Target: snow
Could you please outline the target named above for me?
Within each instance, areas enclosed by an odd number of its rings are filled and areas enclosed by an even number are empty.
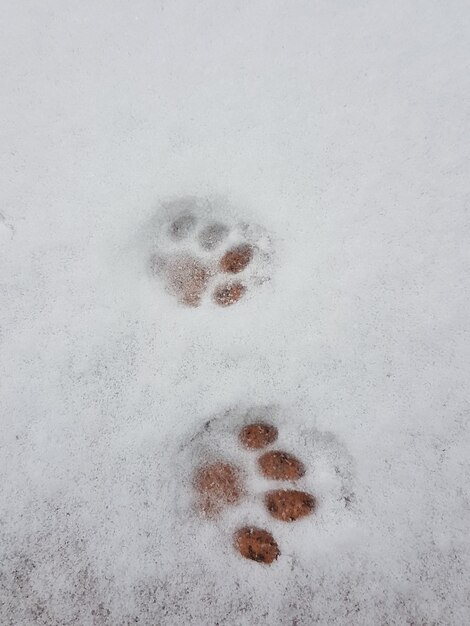
[[[469,569],[469,301],[470,11],[467,1],[343,1],[242,2],[125,0],[90,2],[4,0],[1,26],[2,128],[0,231],[0,478],[3,492],[0,519],[0,623],[7,625],[243,624],[460,625],[470,623]],[[272,239],[271,279],[233,307],[182,308],[147,272],[164,202],[189,196],[209,198],[227,224],[242,220],[263,227]],[[218,448],[253,471],[254,456],[243,456],[233,442],[234,431],[252,408],[272,406],[284,446],[296,451],[309,468],[304,483],[322,502],[318,515],[291,525],[270,521],[257,499],[267,484],[252,474],[249,500],[215,522],[199,519],[191,510],[191,473],[212,444],[203,426],[212,419]],[[232,550],[233,528],[249,523],[268,525],[281,545],[281,557],[270,567],[243,560]]]

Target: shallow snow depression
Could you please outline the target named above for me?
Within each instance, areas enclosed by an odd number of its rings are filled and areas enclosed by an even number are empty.
[[[3,72],[0,234],[0,400],[1,404],[0,621],[1,625],[250,624],[462,625],[470,622],[468,529],[469,523],[468,343],[469,269],[469,8],[466,2],[252,2],[248,3],[117,1],[78,4],[5,0],[0,49]],[[184,306],[165,274],[151,272],[153,255],[170,254],[180,245],[167,240],[166,207],[188,198],[198,198],[197,218],[226,224],[230,245],[245,235],[256,251],[242,298],[228,306],[219,306],[211,295],[221,275],[209,272],[207,293],[197,306]],[[262,417],[278,428],[276,445],[299,458],[306,470],[294,487],[312,494],[318,503],[313,513],[292,523],[275,519],[262,503],[265,492],[280,485],[259,474],[258,453],[240,448],[239,431],[253,417]],[[247,493],[215,518],[199,515],[194,504],[194,471],[217,454],[240,468]],[[272,532],[281,552],[270,566],[242,558],[233,545],[233,532],[247,524]],[[212,268],[220,257],[198,250]]]

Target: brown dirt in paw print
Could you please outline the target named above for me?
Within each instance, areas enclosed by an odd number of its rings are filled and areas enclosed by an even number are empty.
[[[314,497],[306,492],[293,490],[277,490],[268,492],[265,496],[265,503],[266,507],[272,516],[276,519],[287,522],[295,521],[312,513],[315,508],[316,502]]]
[[[246,527],[239,530],[235,533],[234,540],[235,547],[242,556],[248,559],[261,563],[270,564],[277,559],[280,554],[278,546],[271,533],[262,529],[251,527]]]
[[[209,268],[200,261],[190,256],[179,256],[168,261],[165,269],[168,279],[169,287],[183,304],[194,307],[198,307],[208,283],[210,276]]]
[[[258,459],[258,464],[263,475],[267,478],[275,480],[296,480],[302,477],[305,473],[305,468],[302,462],[293,455],[286,452],[277,450],[267,452]]]
[[[237,302],[243,296],[246,291],[246,287],[242,284],[238,282],[217,287],[214,293],[214,301],[220,306],[226,307],[231,305]]]
[[[220,268],[223,273],[238,273],[244,270],[253,258],[253,247],[247,244],[243,244],[228,250],[224,255],[220,261]]]
[[[196,472],[194,479],[194,487],[198,494],[198,498],[197,505],[200,512],[207,517],[214,517],[220,513],[225,506],[238,504],[244,492],[243,478],[240,471],[236,466],[220,461],[200,467]]]
[[[239,437],[240,441],[244,447],[251,449],[261,449],[273,443],[278,438],[278,431],[276,427],[263,422],[248,424],[240,430]]]

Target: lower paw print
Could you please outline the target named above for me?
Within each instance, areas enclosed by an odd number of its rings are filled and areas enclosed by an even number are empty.
[[[217,203],[195,198],[180,198],[164,206],[165,212],[157,231],[150,260],[150,270],[153,276],[159,278],[165,290],[174,296],[180,304],[191,307],[198,307],[206,301],[212,301],[216,306],[225,307],[233,305],[252,289],[270,279],[271,239],[261,227],[238,222],[231,223],[226,216],[218,216]]]
[[[198,515],[212,522],[221,522],[221,527],[234,526],[232,541],[234,549],[245,559],[269,565],[278,559],[282,553],[277,535],[283,526],[309,519],[315,524],[315,516],[331,498],[332,494],[317,495],[322,491],[321,480],[316,486],[314,468],[299,458],[302,451],[306,460],[315,446],[320,468],[325,466],[325,457],[332,462],[329,471],[330,476],[341,476],[335,487],[334,500],[340,509],[345,507],[341,504],[344,493],[351,500],[347,454],[340,460],[341,450],[333,445],[328,434],[313,431],[313,440],[301,432],[298,446],[292,445],[293,438],[288,428],[281,428],[281,436],[275,424],[277,409],[273,407],[249,409],[245,415],[239,416],[236,411],[230,411],[223,416],[209,421],[193,440],[198,448],[196,456],[205,460],[195,466],[192,483],[194,508]],[[290,442],[289,450],[277,445],[283,439]],[[332,490],[333,480],[327,480],[328,489]],[[258,523],[246,524],[250,517]],[[252,419],[257,413],[262,419]]]

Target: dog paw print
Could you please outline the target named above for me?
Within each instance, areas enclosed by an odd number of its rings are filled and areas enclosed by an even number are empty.
[[[256,454],[256,472],[269,482],[275,481],[284,483],[282,487],[266,490],[260,500],[267,515],[280,522],[291,523],[311,515],[316,509],[317,501],[310,492],[293,488],[294,484],[305,476],[306,470],[304,463],[295,455],[282,449],[270,449],[278,440],[279,435],[277,427],[270,423],[259,421],[249,423],[240,428],[238,432],[237,443],[240,450],[240,463],[229,462],[220,458],[199,466],[194,473],[193,484],[196,508],[200,515],[212,519],[216,518],[222,514],[226,508],[238,506],[245,497],[249,496],[247,482],[249,471],[242,469],[243,461],[247,465],[249,453]],[[233,536],[233,545],[240,555],[247,559],[266,564],[271,564],[280,556],[281,552],[277,542],[270,530],[256,526],[244,526],[235,529]]]
[[[196,529],[202,520],[217,545],[216,535],[239,558],[269,566],[284,558],[302,558],[303,537],[307,531],[312,538],[312,545],[321,544],[321,536],[330,536],[334,529],[357,510],[354,488],[354,461],[346,447],[334,433],[308,426],[308,418],[298,423],[297,416],[299,409],[270,405],[244,408],[234,407],[214,416],[186,437],[179,447],[175,462],[178,466],[181,486],[175,483],[175,488],[181,489],[179,515],[197,523]],[[183,479],[189,465],[191,469],[187,481]]]
[[[208,301],[219,307],[228,307],[238,302],[251,290],[270,279],[271,240],[267,233],[259,226],[233,221],[218,214],[217,203],[195,198],[182,198],[165,205],[165,214],[158,227],[150,259],[150,273],[159,279],[165,290],[176,298],[180,304],[190,307],[198,307]]]

